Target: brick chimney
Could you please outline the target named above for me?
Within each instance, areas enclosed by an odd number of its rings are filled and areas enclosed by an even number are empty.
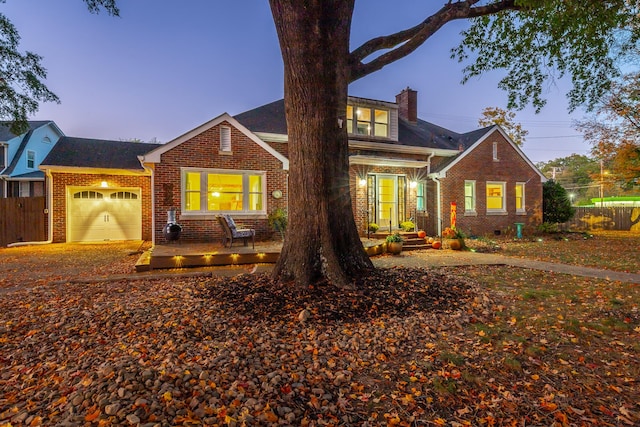
[[[411,89],[408,87],[396,96],[396,102],[399,108],[399,116],[413,124],[417,124],[417,91]]]

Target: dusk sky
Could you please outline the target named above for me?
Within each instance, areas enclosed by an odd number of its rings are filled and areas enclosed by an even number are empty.
[[[22,38],[20,48],[44,56],[43,64],[48,71],[47,86],[61,98],[61,104],[43,104],[33,119],[55,121],[68,136],[115,140],[136,138],[146,141],[156,138],[160,142],[167,142],[225,112],[234,115],[283,97],[283,66],[276,34],[267,0],[185,0],[178,2],[151,0],[120,0],[121,17],[90,14],[81,0],[7,0],[0,9],[17,26]],[[506,94],[496,87],[501,74],[486,75],[461,86],[463,65],[450,58],[450,50],[460,41],[459,32],[467,26],[467,22],[457,22],[446,26],[413,54],[350,85],[350,95],[390,101],[406,86],[418,90],[418,117],[458,132],[475,130],[483,108],[491,106],[506,107]],[[560,80],[546,89],[547,105],[537,116],[531,109],[517,112],[517,120],[530,132],[522,149],[534,163],[574,154],[588,154],[590,147],[573,127],[571,121],[583,118],[583,112],[568,113],[565,94],[571,82]],[[442,5],[442,1],[406,0],[358,0],[351,33],[353,49],[372,37],[388,34],[415,25]]]

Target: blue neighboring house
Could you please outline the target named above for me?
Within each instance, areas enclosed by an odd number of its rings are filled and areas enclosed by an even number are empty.
[[[17,135],[11,133],[8,122],[0,122],[0,198],[15,197],[39,197],[45,195],[45,177],[39,166],[57,142],[64,134],[53,121],[28,121],[29,129],[25,134]]]

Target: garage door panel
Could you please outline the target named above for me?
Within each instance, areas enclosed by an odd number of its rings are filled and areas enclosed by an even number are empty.
[[[69,196],[69,216],[69,241],[94,241],[117,240],[141,240],[141,206],[139,192],[129,190],[115,189],[113,190],[73,190]]]

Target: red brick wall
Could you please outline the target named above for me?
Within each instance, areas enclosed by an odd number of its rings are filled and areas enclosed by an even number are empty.
[[[181,241],[203,242],[218,241],[224,236],[214,213],[196,218],[181,215],[181,168],[185,167],[242,170],[266,171],[266,206],[267,214],[278,208],[287,209],[287,171],[282,169],[282,163],[240,131],[227,122],[223,123],[207,130],[161,155],[161,162],[155,166],[154,178],[156,199],[155,204],[156,225],[154,230],[157,243],[164,243],[162,229],[166,223],[168,210],[172,207],[177,208],[177,222],[183,226]],[[232,215],[238,223],[256,229],[256,239],[260,240],[272,238],[276,233],[268,226],[267,215],[253,216]],[[222,125],[231,127],[232,154],[220,154],[220,129]],[[282,191],[283,197],[279,199],[272,198],[272,193],[275,189]]]
[[[53,218],[53,242],[66,242],[67,238],[66,234],[67,230],[67,186],[100,188],[101,182],[106,181],[110,188],[122,187],[135,188],[141,188],[142,204],[142,238],[145,240],[151,240],[151,205],[150,176],[136,175],[89,174],[73,173],[65,173],[55,172],[52,174],[53,180],[53,204],[52,208]]]
[[[441,179],[441,201],[443,209],[443,228],[450,225],[450,203],[455,201],[457,205],[457,226],[468,234],[481,235],[493,235],[495,230],[505,233],[513,232],[515,222],[525,223],[529,229],[540,224],[542,220],[542,183],[539,175],[498,132],[494,132],[484,141],[449,170],[446,177]],[[506,214],[486,214],[486,181],[495,181],[506,182]],[[465,180],[476,180],[476,216],[464,215],[464,186]],[[526,214],[516,214],[515,201],[515,182],[525,183],[525,206]],[[493,160],[493,141],[498,143],[498,161]]]

